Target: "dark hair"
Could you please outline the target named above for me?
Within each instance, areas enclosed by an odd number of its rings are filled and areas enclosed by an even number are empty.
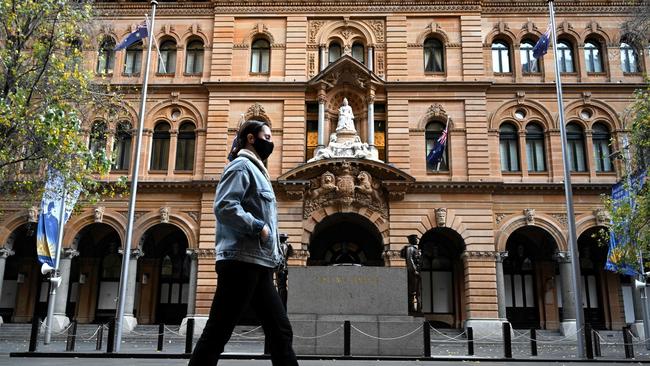
[[[242,149],[246,146],[247,139],[247,135],[250,134],[257,136],[264,126],[270,127],[268,123],[263,121],[255,120],[246,120],[240,127],[232,146],[231,151],[228,156],[228,160],[232,161],[236,158],[238,153]]]

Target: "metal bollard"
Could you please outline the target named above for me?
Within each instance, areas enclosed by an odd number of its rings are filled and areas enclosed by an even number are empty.
[[[186,336],[185,349],[185,353],[188,354],[192,353],[193,343],[194,323],[194,319],[190,317],[187,321],[186,328]]]
[[[537,344],[536,335],[536,330],[535,328],[531,328],[530,330],[531,348],[531,356],[537,356],[538,354]]]
[[[473,332],[473,328],[471,327],[467,327],[467,353],[469,356],[473,356],[474,354],[474,345]]]
[[[98,351],[102,349],[103,345],[102,346],[103,340],[103,329],[104,325],[102,324],[100,324],[98,329],[97,331],[96,350]]]
[[[597,331],[596,330],[592,330],[594,337],[594,352],[596,357],[602,357],[600,338],[600,337]]]
[[[350,356],[350,342],[351,326],[350,321],[345,321],[344,324],[344,356]]]
[[[423,343],[424,357],[431,357],[431,348],[430,331],[430,327],[429,322],[425,320],[423,323]]]
[[[504,353],[504,358],[508,358],[508,359],[512,358],[512,350],[511,335],[510,324],[506,322],[504,322],[502,326],[503,328]]]
[[[586,358],[590,360],[594,358],[593,346],[593,342],[592,335],[593,335],[591,325],[589,324],[585,324],[585,338],[586,354]]]
[[[106,353],[113,353],[114,349],[115,333],[115,318],[112,318],[109,322],[108,328],[107,349]]]
[[[68,328],[68,333],[66,341],[66,351],[73,351],[75,350],[75,346],[77,333],[77,320],[73,321],[69,329]]]
[[[158,337],[157,347],[157,351],[163,351],[164,335],[164,324],[160,323],[162,324],[159,324]]]
[[[634,353],[632,341],[630,333],[630,327],[626,326],[622,328],[623,334],[624,346],[625,354],[625,358],[628,359],[634,358]]]
[[[30,335],[29,352],[35,352],[37,348],[38,339],[40,323],[40,318],[36,317],[38,316],[33,316],[32,321],[32,325]]]

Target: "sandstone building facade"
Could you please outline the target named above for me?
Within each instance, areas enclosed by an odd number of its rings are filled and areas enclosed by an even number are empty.
[[[421,315],[437,326],[460,328],[466,324],[508,319],[515,327],[560,330],[562,322],[572,319],[562,161],[552,57],[532,59],[532,47],[548,26],[546,1],[503,2],[487,0],[461,1],[211,1],[160,2],[154,33],[158,50],[153,53],[140,175],[127,313],[140,324],[179,323],[186,317],[207,315],[215,287],[214,258],[215,219],[212,211],[215,189],[239,122],[250,117],[265,120],[272,126],[276,148],[267,164],[279,199],[280,226],[294,249],[290,266],[321,266],[344,263],[368,266],[405,266],[399,252],[411,234],[418,234],[423,255]],[[600,199],[619,178],[622,166],[610,155],[621,148],[626,109],[650,65],[647,46],[628,43],[622,24],[635,10],[623,1],[579,1],[556,3],[564,93],[586,317],[596,328],[613,329],[635,321],[635,297],[628,279],[602,270],[606,252],[592,236],[608,223]],[[114,313],[126,224],[128,198],[114,198],[84,209],[66,224],[62,268],[66,298],[57,302],[57,313],[82,322],[102,322]],[[34,258],[34,213],[21,202],[4,202],[0,233],[0,310],[5,322],[28,322],[34,314],[44,314],[46,292]],[[92,44],[84,45],[87,65],[101,79],[115,85],[136,87],[142,83],[146,41],[115,53],[111,49],[139,24],[149,2],[120,0],[97,3],[99,14]],[[110,150],[116,159],[110,180],[130,174],[139,96],[137,92],[128,96],[129,106],[117,114],[98,113],[86,126],[92,148]],[[376,149],[380,162],[363,159],[327,159],[306,163],[335,130],[337,111],[344,97],[351,102],[360,139]],[[448,124],[448,142],[441,166],[428,166],[425,156]],[[334,193],[321,191],[327,176],[348,187]]]

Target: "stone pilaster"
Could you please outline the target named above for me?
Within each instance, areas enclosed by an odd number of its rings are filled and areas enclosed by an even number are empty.
[[[576,329],[576,319],[574,299],[574,291],[571,280],[572,272],[572,266],[570,254],[567,252],[558,252],[555,257],[559,263],[562,291],[562,317],[560,325],[560,329],[562,334],[570,337],[572,334],[575,339]]]
[[[144,255],[144,252],[139,248],[131,249],[131,252],[129,262],[129,270],[127,284],[127,290],[126,294],[124,315],[123,324],[123,330],[129,332],[133,330],[137,325],[137,320],[134,315],[134,304],[136,287],[137,273],[137,265],[138,259]]]
[[[508,251],[498,252],[495,255],[496,277],[497,293],[498,307],[498,311],[499,319],[503,321],[507,321],[506,308],[506,301],[505,282],[503,268],[503,261],[508,257]]]
[[[6,247],[2,247],[1,249],[0,247],[0,297],[2,293],[2,287],[4,279],[4,274],[5,270],[6,260],[9,256],[11,256],[15,254],[12,250]],[[0,324],[2,324],[3,320],[1,316],[0,317]]]

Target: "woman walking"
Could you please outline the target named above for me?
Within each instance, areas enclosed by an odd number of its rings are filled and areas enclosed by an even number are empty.
[[[241,126],[237,136],[237,141],[230,156],[232,160],[226,167],[217,188],[214,209],[217,221],[216,232],[216,271],[218,275],[217,287],[207,323],[190,359],[189,366],[215,366],[247,304],[255,311],[270,345],[271,360],[274,366],[291,366],[298,365],[292,346],[292,329],[279,295],[273,284],[273,270],[283,261],[278,234],[276,200],[268,173],[263,163],[273,151],[271,130],[265,122],[249,120]]]

